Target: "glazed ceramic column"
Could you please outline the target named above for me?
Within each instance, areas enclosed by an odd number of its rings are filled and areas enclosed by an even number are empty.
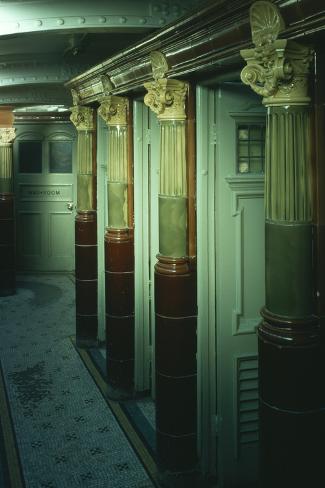
[[[108,393],[111,397],[122,398],[132,394],[134,379],[134,256],[133,231],[129,208],[131,204],[128,191],[132,178],[129,167],[130,154],[129,141],[129,103],[126,98],[113,96],[109,96],[103,100],[99,109],[99,113],[107,124],[108,133],[107,140],[108,148],[107,171],[107,226],[105,236],[105,266],[106,310],[106,338]]]
[[[95,188],[93,170],[95,141],[94,112],[90,107],[73,106],[71,110],[71,120],[78,132],[77,151],[77,163],[78,167],[77,180],[77,213],[75,223],[75,262],[76,284],[76,342],[79,347],[88,347],[97,344],[98,319],[97,314],[97,226],[96,211],[94,203],[95,199]]]
[[[188,89],[187,83],[181,81],[163,78],[144,84],[148,92],[144,99],[145,103],[157,114],[160,125],[160,178],[159,201],[159,248],[158,261],[155,267],[155,283],[156,341],[155,347],[156,367],[156,413],[157,447],[160,464],[163,469],[173,472],[181,472],[193,468],[196,463],[196,443],[197,439],[196,398],[197,385],[196,368],[196,287],[195,274],[192,270],[188,256],[188,215],[186,131],[187,127],[185,106]],[[153,67],[154,76],[158,73]]]
[[[15,128],[0,128],[0,296],[7,296],[15,293],[16,286],[15,281],[15,218],[14,201],[13,178],[13,165],[12,146],[15,135]]]
[[[266,227],[266,304],[262,311],[263,320],[258,330],[259,342],[261,475],[261,487],[285,487],[322,486],[325,481],[321,461],[324,445],[325,408],[324,397],[324,357],[322,353],[319,324],[316,315],[314,266],[315,262],[313,250],[315,235],[313,221],[311,131],[310,116],[310,98],[308,94],[308,76],[312,57],[311,49],[295,42],[277,38],[284,25],[283,21],[276,7],[268,2],[256,2],[251,8],[251,24],[254,49],[240,52],[248,64],[241,73],[242,80],[263,97],[263,102],[267,109],[265,197]]]

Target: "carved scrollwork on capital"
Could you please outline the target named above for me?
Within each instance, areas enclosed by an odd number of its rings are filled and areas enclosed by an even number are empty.
[[[94,131],[94,126],[93,109],[89,107],[75,106],[70,109],[71,113],[70,120],[75,126],[78,131]]]
[[[157,80],[153,82],[145,83],[144,85],[148,92],[144,98],[144,103],[154,112],[155,112],[160,120],[182,120],[186,119],[185,104],[185,99],[188,88],[188,83],[176,80],[162,78],[164,79]]]
[[[242,82],[248,85],[258,94],[264,97],[263,103],[267,105],[300,104],[307,104],[311,101],[308,95],[308,75],[313,53],[310,48],[286,39],[277,39],[278,35],[284,28],[284,22],[278,9],[274,4],[264,1],[257,1],[250,8],[250,19],[252,34],[252,38],[255,48],[240,51],[241,55],[247,63],[241,73]]]
[[[6,146],[12,144],[16,136],[16,129],[14,128],[0,128],[0,146]]]
[[[128,99],[124,97],[110,96],[103,99],[99,108],[98,112],[103,119],[107,125],[127,125]]]

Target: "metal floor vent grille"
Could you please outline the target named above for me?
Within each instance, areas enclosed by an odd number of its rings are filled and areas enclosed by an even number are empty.
[[[259,435],[258,426],[258,360],[257,356],[249,356],[238,358],[237,363],[237,383],[238,405],[238,445],[241,446],[258,442]]]

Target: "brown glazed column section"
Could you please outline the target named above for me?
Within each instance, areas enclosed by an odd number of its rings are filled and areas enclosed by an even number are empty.
[[[253,42],[257,48],[240,52],[248,64],[241,73],[242,80],[263,97],[263,103],[267,108],[265,196],[266,232],[266,304],[262,311],[263,319],[258,331],[259,341],[260,443],[260,482],[262,488],[287,487],[325,486],[325,480],[323,455],[325,447],[325,399],[324,378],[325,362],[316,303],[315,252],[315,228],[313,223],[312,168],[310,101],[308,94],[308,78],[312,57],[311,48],[289,40],[276,38],[285,25],[275,5],[267,2],[257,2],[251,6],[251,22]],[[272,17],[272,24],[266,21]]]
[[[197,457],[197,375],[196,352],[197,348],[196,331],[197,319],[196,274],[191,264],[195,262],[193,255],[189,260],[189,240],[191,244],[191,253],[195,252],[194,240],[189,238],[188,231],[195,228],[192,213],[189,224],[188,171],[195,166],[188,163],[193,154],[188,154],[186,139],[189,132],[185,112],[185,103],[189,88],[187,83],[181,81],[162,78],[169,67],[164,56],[158,52],[152,52],[151,57],[154,81],[144,85],[148,92],[143,101],[157,114],[160,125],[160,178],[159,201],[159,250],[158,261],[155,267],[155,292],[156,334],[155,352],[156,362],[156,427],[158,459],[163,471],[174,473],[184,473],[196,467]]]
[[[71,120],[78,130],[77,157],[78,172],[77,179],[77,213],[75,221],[75,263],[76,285],[76,342],[79,347],[90,347],[97,344],[98,323],[97,306],[97,223],[97,216],[95,208],[96,196],[96,188],[94,174],[94,160],[96,156],[95,147],[95,139],[94,110],[88,107],[73,106],[71,110]]]
[[[107,228],[105,236],[105,267],[106,289],[106,336],[107,358],[107,369],[108,381],[115,391],[115,395],[131,394],[134,380],[134,250],[132,229],[113,229]],[[114,392],[110,390],[111,397]]]
[[[173,471],[184,471],[194,467],[197,460],[196,444],[197,440],[197,420],[196,407],[197,401],[196,328],[197,323],[196,292],[196,273],[190,266],[188,258],[174,258],[158,255],[158,262],[155,267],[155,299],[156,321],[156,410],[157,432],[157,446],[160,464],[163,468]]]
[[[15,128],[0,128],[0,296],[6,296],[14,294],[16,290],[15,249],[15,211],[14,207],[13,176],[12,145],[15,135]]]
[[[107,191],[108,209],[108,220],[105,235],[105,259],[106,347],[108,394],[112,399],[124,398],[133,395],[134,375],[134,250],[133,229],[132,160],[132,136],[129,101],[125,97],[108,96],[103,100],[99,109],[99,113],[107,124],[108,130]]]
[[[76,286],[76,342],[79,347],[90,347],[97,344],[98,321],[97,312],[97,225],[96,212],[92,211],[77,211],[75,222],[75,264]]]

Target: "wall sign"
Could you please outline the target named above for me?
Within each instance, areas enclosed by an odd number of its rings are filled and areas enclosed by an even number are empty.
[[[19,190],[20,201],[42,201],[46,202],[55,201],[73,201],[72,189],[72,185],[69,184],[65,185],[39,185],[21,184]]]

